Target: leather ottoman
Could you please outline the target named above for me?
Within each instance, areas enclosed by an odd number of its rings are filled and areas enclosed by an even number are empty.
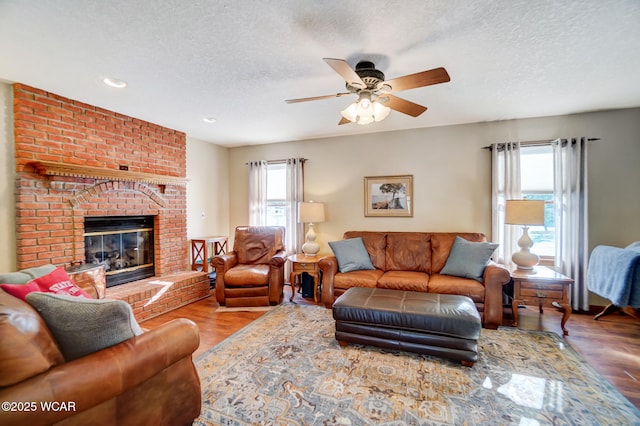
[[[353,343],[407,351],[447,358],[461,361],[464,366],[472,366],[477,359],[477,345],[481,328],[481,318],[472,300],[465,296],[416,292],[374,288],[350,288],[335,301],[332,307],[336,330],[335,335],[341,346]]]

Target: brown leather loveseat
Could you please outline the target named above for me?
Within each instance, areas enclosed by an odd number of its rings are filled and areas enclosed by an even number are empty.
[[[336,298],[352,287],[366,287],[462,295],[471,297],[483,318],[483,327],[488,328],[496,328],[502,324],[503,302],[503,285],[510,283],[510,272],[504,267],[490,260],[478,280],[460,276],[440,274],[446,264],[457,236],[468,242],[486,242],[486,236],[480,233],[394,232],[350,231],[343,235],[344,240],[361,238],[374,268],[344,272],[340,272],[338,259],[334,255],[320,259],[319,266],[323,274],[322,283],[322,300],[327,308],[331,308]]]
[[[199,333],[196,325],[188,319],[176,319],[117,344],[69,361],[65,360],[59,343],[39,313],[28,303],[0,289],[0,399],[3,403],[0,419],[1,425],[172,425],[189,424],[199,415],[201,404],[200,383],[191,355],[199,347]],[[100,268],[102,277],[91,277],[91,272],[68,273],[74,283],[95,298],[104,298],[104,269]]]

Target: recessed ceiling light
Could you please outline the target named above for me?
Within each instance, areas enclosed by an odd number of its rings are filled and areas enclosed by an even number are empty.
[[[113,78],[112,78],[107,77],[103,79],[103,82],[107,85],[111,87],[118,88],[123,88],[127,87],[127,83],[125,81]]]
[[[204,117],[203,120],[206,123],[215,123],[218,121],[215,118],[211,117]]]

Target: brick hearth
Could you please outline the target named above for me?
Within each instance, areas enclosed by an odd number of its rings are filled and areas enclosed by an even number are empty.
[[[145,215],[154,216],[155,277],[127,285],[121,290],[109,289],[108,296],[129,293],[126,297],[142,319],[159,314],[159,305],[170,310],[208,295],[208,279],[207,274],[188,272],[186,217],[186,137],[184,133],[73,100],[21,84],[14,84],[14,123],[16,166],[17,262],[19,269],[50,263],[61,264],[84,260],[84,217],[92,216]],[[172,282],[163,286],[158,282]],[[138,285],[142,290],[132,291]],[[143,295],[132,296],[135,291]]]
[[[185,272],[161,277],[155,277],[108,288],[106,292],[106,297],[126,301],[132,306],[135,317],[140,322],[154,317],[209,296],[210,286],[208,275],[201,272]]]

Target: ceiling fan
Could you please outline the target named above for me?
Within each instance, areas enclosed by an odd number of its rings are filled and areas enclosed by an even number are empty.
[[[345,79],[347,92],[343,92],[332,95],[319,96],[286,100],[287,103],[294,103],[326,99],[354,94],[358,95],[358,100],[341,112],[342,118],[338,125],[354,122],[364,124],[383,120],[389,113],[391,109],[415,117],[421,115],[428,108],[391,94],[395,92],[448,82],[450,78],[446,70],[441,67],[385,81],[384,73],[376,69],[374,64],[369,61],[361,61],[356,65],[355,70],[343,59],[323,58],[325,62]]]

